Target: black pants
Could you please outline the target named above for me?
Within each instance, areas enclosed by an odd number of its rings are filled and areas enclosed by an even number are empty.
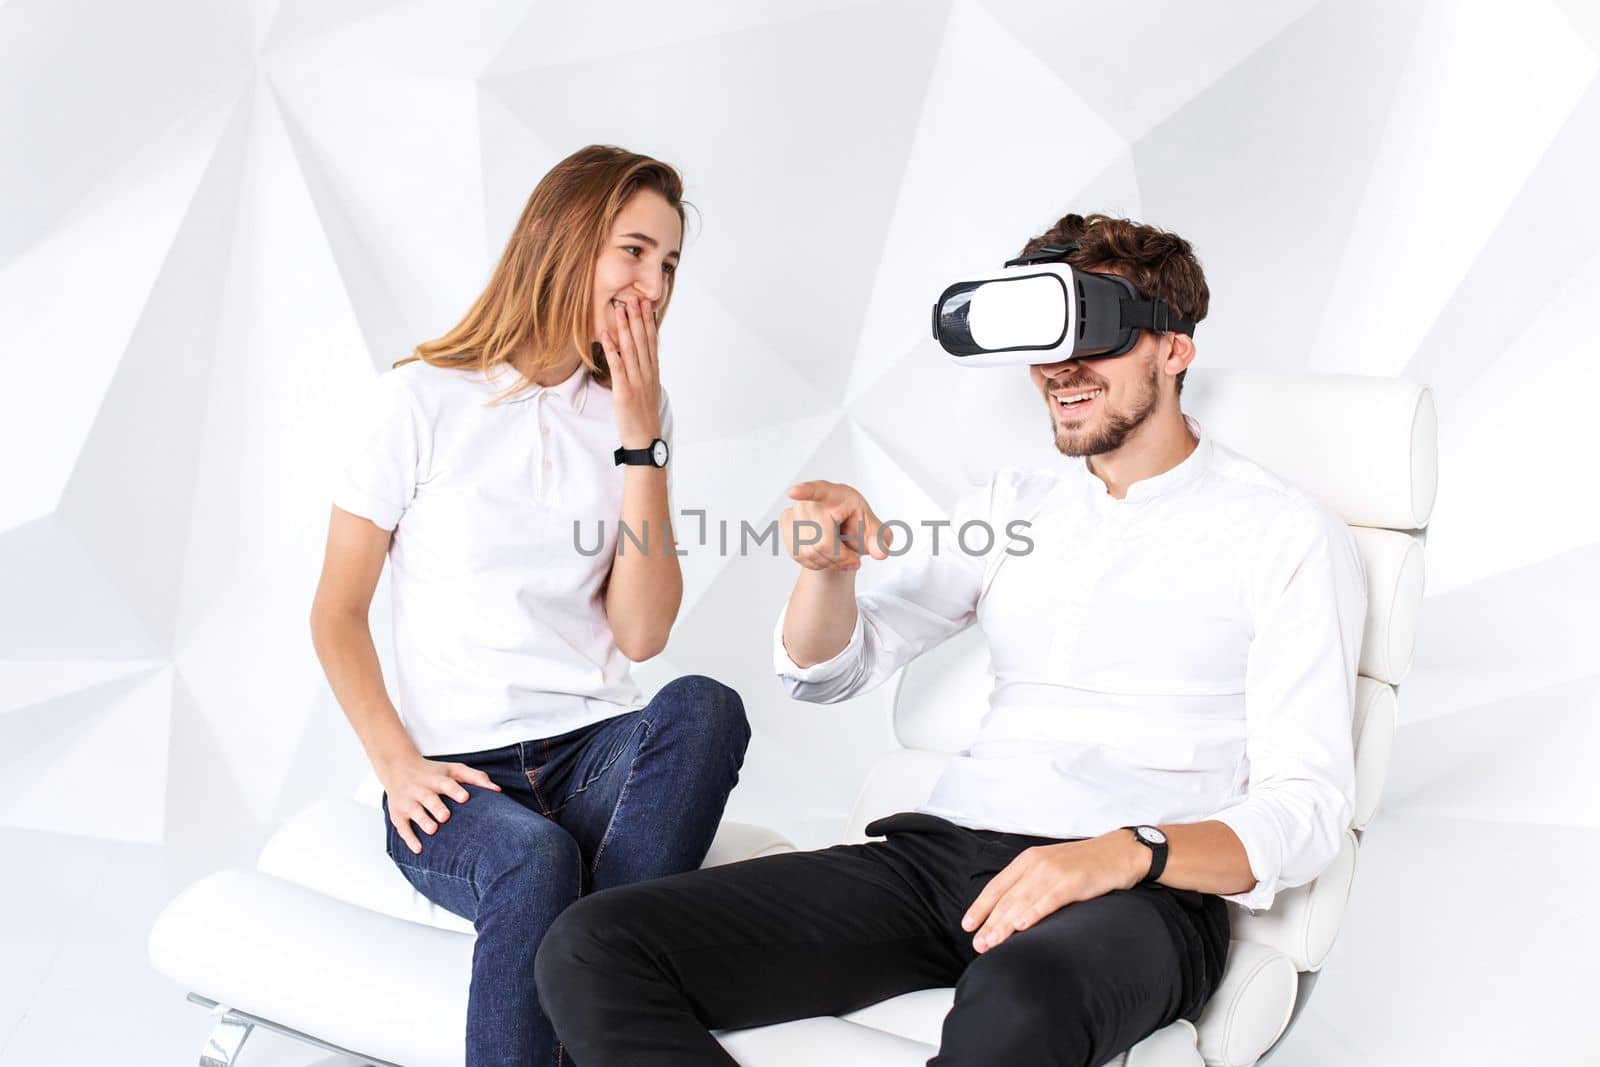
[[[1098,1067],[1176,1018],[1195,1018],[1220,978],[1228,945],[1228,915],[1220,897],[1162,887],[1139,888],[1068,906],[979,957],[959,920],[988,880],[1028,846],[1053,843],[1047,839],[966,829],[930,815],[901,813],[866,828],[886,841],[767,857],[609,890],[584,898],[565,911],[546,936],[535,964],[540,998],[565,1046],[580,1067],[734,1065],[707,1029],[743,1028],[814,1016],[839,1015],[915,989],[955,985],[955,1004],[944,1023],[937,1067],[1022,1063]]]

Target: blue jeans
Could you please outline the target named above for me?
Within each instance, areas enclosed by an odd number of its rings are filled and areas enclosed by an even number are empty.
[[[540,941],[558,914],[586,893],[697,868],[708,850],[741,765],[750,734],[741,700],[734,690],[703,676],[684,676],[664,686],[646,707],[554,738],[532,740],[484,752],[429,756],[484,770],[504,793],[468,786],[469,802],[446,801],[451,817],[431,836],[419,833],[421,855],[411,853],[385,815],[388,854],[412,885],[429,900],[473,922],[476,932],[467,1020],[466,1067],[570,1067],[536,995],[534,961]]]

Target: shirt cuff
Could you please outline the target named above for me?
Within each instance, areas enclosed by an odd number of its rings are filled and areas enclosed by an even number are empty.
[[[864,644],[864,624],[862,615],[858,607],[856,621],[848,642],[840,652],[828,660],[806,667],[799,667],[790,656],[783,642],[783,613],[780,613],[774,633],[774,667],[777,674],[784,679],[796,682],[809,683],[828,681],[845,674],[859,657]]]
[[[360,490],[348,483],[337,488],[333,495],[332,503],[344,511],[368,519],[384,530],[392,532],[396,527],[404,509],[385,503],[374,496]]]
[[[1221,895],[1223,899],[1252,911],[1270,908],[1279,887],[1278,873],[1281,869],[1281,857],[1275,830],[1269,818],[1251,807],[1247,800],[1211,817],[1230,827],[1243,845],[1252,874],[1256,879],[1256,885],[1245,893]]]

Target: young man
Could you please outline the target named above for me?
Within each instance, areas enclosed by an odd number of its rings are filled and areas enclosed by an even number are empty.
[[[996,681],[977,741],[952,761],[922,808],[869,825],[870,843],[760,859],[596,894],[567,911],[546,938],[537,965],[540,993],[568,1050],[582,1067],[734,1063],[706,1031],[843,1013],[913,989],[956,985],[935,1065],[1054,1064],[1096,1067],[1175,1019],[1196,1017],[1221,977],[1229,939],[1225,899],[1265,908],[1278,889],[1311,881],[1336,854],[1353,808],[1351,713],[1366,592],[1358,556],[1345,526],[1315,501],[1208,437],[1178,406],[1183,375],[1196,353],[1189,335],[1147,332],[1122,356],[1031,367],[1063,462],[1048,471],[1005,470],[959,505],[940,553],[889,559],[871,506],[850,486],[814,481],[793,488],[783,530],[801,571],[780,626],[774,656],[786,689],[800,699],[829,703],[871,689],[911,659],[977,621],[986,635]],[[1077,244],[1068,261],[1081,270],[1120,274],[1191,322],[1204,318],[1210,294],[1190,245],[1178,236],[1125,220],[1068,215],[1024,249]],[[855,594],[861,555],[830,537],[808,547],[792,535],[802,519],[863,539],[888,573],[877,591]],[[979,519],[999,533],[1026,519],[1032,552],[998,537],[984,556],[960,551],[950,534]]]

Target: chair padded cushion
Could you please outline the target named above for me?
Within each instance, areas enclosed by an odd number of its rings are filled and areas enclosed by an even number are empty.
[[[944,1019],[952,1007],[955,991],[951,986],[918,990],[899,995],[843,1016],[846,1020],[934,1046],[938,1046]]]
[[[1207,1067],[1251,1067],[1286,1029],[1295,1005],[1299,979],[1293,962],[1285,955],[1268,946],[1235,939],[1230,945],[1229,956],[1222,981],[1203,1011],[1197,1028],[1199,1050]]]
[[[434,904],[412,887],[386,854],[381,810],[357,800],[320,801],[296,815],[275,833],[258,856],[259,871],[384,915],[445,930],[471,934],[475,927],[467,920]],[[721,824],[703,866],[711,866],[794,849],[784,836],[763,827],[726,821]]]
[[[918,990],[871,1006],[838,1019],[814,1018],[741,1031],[721,1031],[717,1036],[742,1067],[809,1067],[821,1063],[867,1067],[920,1067],[937,1051],[943,1020],[953,1002],[953,988]],[[1195,1027],[1181,1020],[1154,1033],[1104,1067],[1201,1067],[1203,1062],[1198,1050]]]
[[[1199,1038],[1195,1026],[1185,1020],[1179,1020],[1155,1032],[1138,1043],[1112,1063],[1112,1067],[1202,1067],[1204,1062],[1198,1048]]]
[[[898,996],[844,1016],[845,1020],[914,1041],[930,1048],[938,1046],[944,1019],[953,1004],[954,991],[951,987],[920,990]],[[1201,1067],[1202,1059],[1198,1049],[1198,1037],[1195,1027],[1187,1021],[1180,1020],[1155,1032],[1109,1063],[1106,1067]],[[1267,987],[1240,983],[1237,995],[1262,995]],[[764,1067],[764,1063],[759,1065],[741,1060],[745,1067]]]
[[[1397,726],[1397,699],[1393,687],[1367,677],[1358,677],[1353,721],[1356,791],[1356,800],[1352,823],[1355,830],[1364,830],[1376,814],[1390,763]]]
[[[701,866],[707,868],[778,853],[795,851],[795,846],[781,834],[765,827],[727,820],[719,824],[715,837]]]
[[[936,1052],[936,1047],[870,1027],[858,1025],[836,1017],[816,1017],[751,1029],[714,1032],[714,1036],[742,1067],[815,1067],[819,1064],[830,1064],[836,1067],[923,1067]]]
[[[1411,668],[1424,590],[1424,556],[1420,538],[1400,531],[1352,527],[1353,537],[1365,571],[1367,591],[1367,607],[1358,672],[1391,685],[1399,684]]]
[[[1399,379],[1342,375],[1278,375],[1260,372],[1198,368],[1187,377],[1183,405],[1218,440],[1318,498],[1349,524],[1409,531],[1427,526],[1437,486],[1437,412],[1429,386]]]
[[[472,922],[432,903],[412,886],[387,856],[382,811],[352,800],[321,801],[298,813],[273,834],[260,853],[256,867],[265,873],[373,912],[443,930],[473,934]]]
[[[1235,939],[1273,947],[1290,959],[1297,971],[1314,971],[1320,969],[1333,945],[1347,905],[1356,870],[1359,850],[1355,832],[1347,830],[1337,856],[1317,878],[1308,884],[1280,891],[1276,896],[1270,909],[1253,912],[1231,906],[1232,933]]]
[[[366,1056],[414,1067],[461,1067],[473,937],[379,914],[257,871],[229,870],[209,875],[182,892],[158,917],[148,940],[152,966],[190,992]]]

